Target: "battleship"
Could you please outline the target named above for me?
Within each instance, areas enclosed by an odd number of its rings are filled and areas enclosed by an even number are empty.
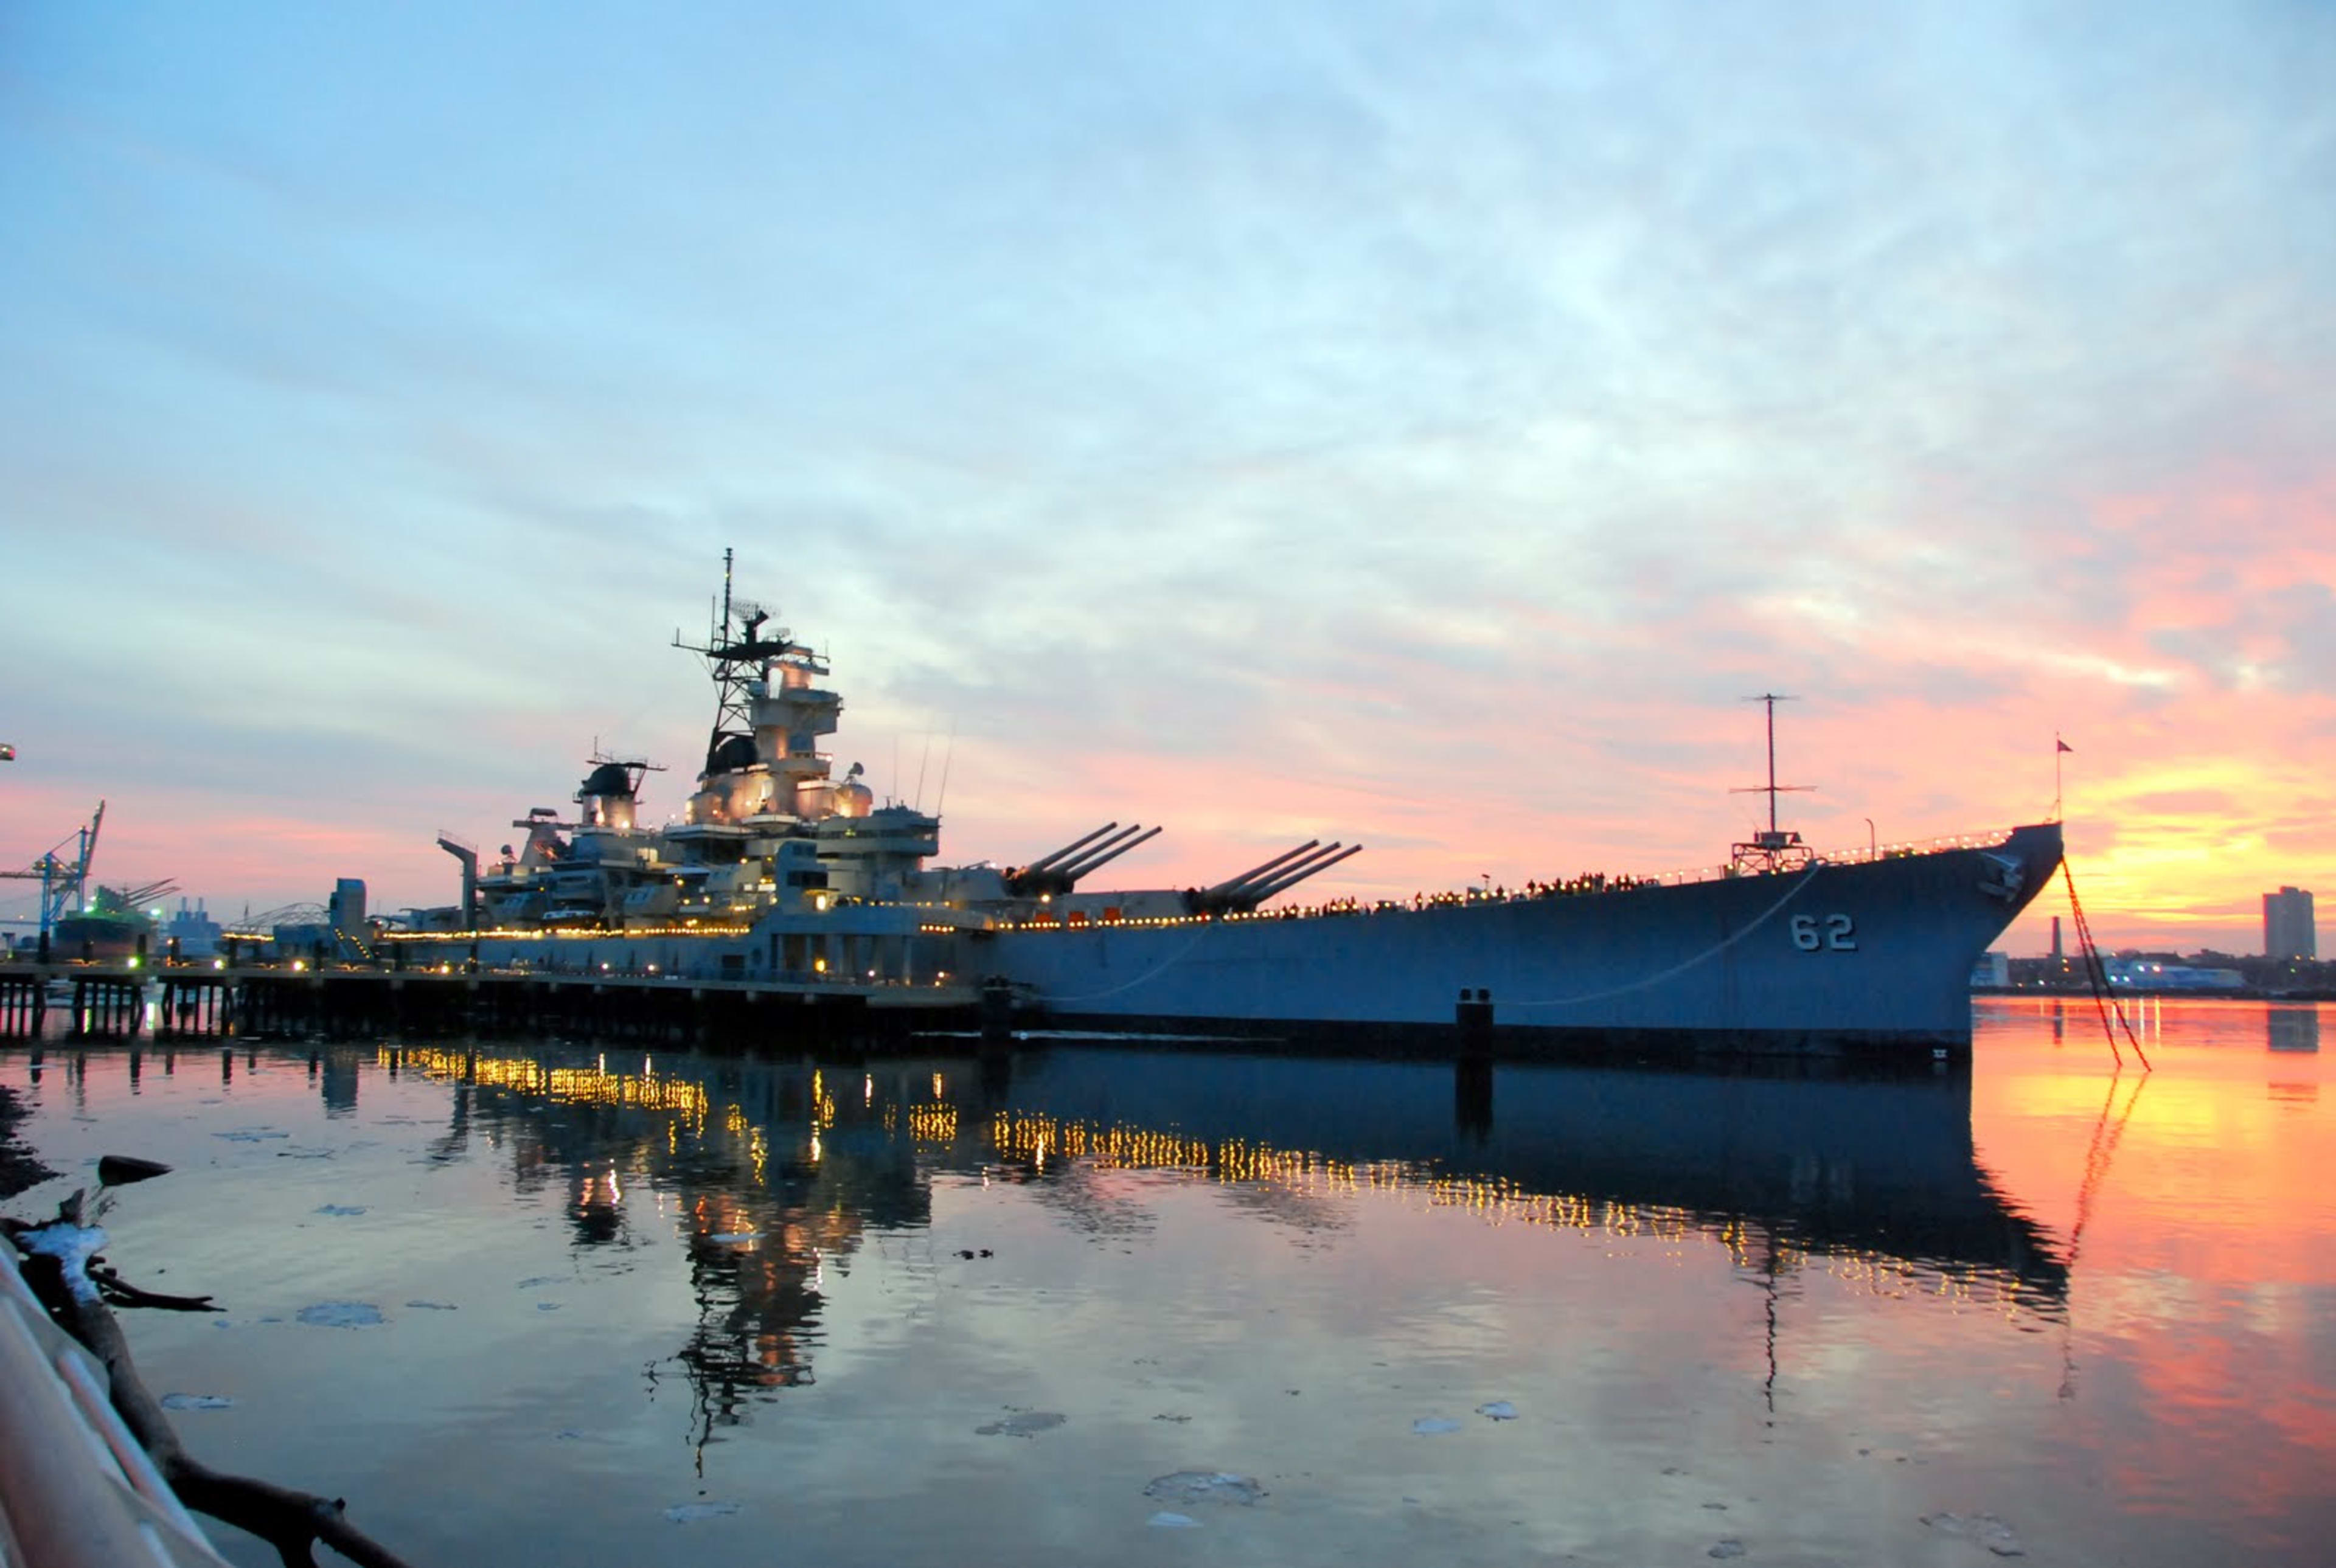
[[[676,823],[646,826],[638,808],[650,762],[594,751],[570,813],[534,807],[492,860],[452,833],[437,841],[462,865],[462,902],[417,911],[383,940],[394,962],[852,989],[956,988],[1008,1006],[1024,1027],[1302,1038],[1456,1025],[1525,1051],[1569,1044],[1793,1054],[1968,1052],[1971,975],[1980,955],[2052,878],[2063,851],[2057,820],[1932,842],[1826,854],[1777,824],[1771,700],[1768,823],[1707,872],[1473,888],[1400,902],[1339,898],[1302,911],[1272,901],[1362,848],[1313,840],[1207,887],[1096,890],[1090,879],[1161,830],[1111,822],[1023,866],[940,864],[939,815],[875,798],[855,764],[839,779],[819,742],[836,731],[842,704],[824,658],[733,591],[726,553],[722,596],[703,641],[673,641],[705,661],[717,705],[703,766]]]

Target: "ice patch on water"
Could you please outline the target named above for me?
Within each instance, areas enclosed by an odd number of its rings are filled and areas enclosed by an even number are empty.
[[[1159,1528],[1201,1528],[1200,1521],[1183,1514],[1164,1510],[1152,1514],[1146,1522],[1149,1526]]]
[[[1960,1514],[1950,1511],[1922,1516],[1922,1523],[1948,1535],[1975,1542],[1998,1557],[2025,1556],[2025,1549],[2011,1528],[1999,1517],[1989,1514]]]
[[[1249,1505],[1268,1494],[1255,1479],[1227,1472],[1183,1471],[1155,1478],[1145,1486],[1144,1495],[1156,1500],[1188,1504],[1212,1502]]]
[[[1460,1429],[1461,1423],[1454,1419],[1437,1417],[1417,1418],[1412,1424],[1412,1430],[1418,1435],[1439,1435],[1452,1433]]]
[[[224,1397],[172,1392],[161,1397],[160,1403],[167,1410],[208,1410],[231,1408],[236,1402],[231,1398]]]
[[[1038,1432],[1063,1425],[1067,1418],[1060,1413],[1043,1411],[1027,1411],[1016,1413],[975,1428],[977,1435],[1003,1435],[1027,1437]]]
[[[317,1214],[340,1217],[361,1215],[367,1212],[364,1205],[346,1205],[327,1203],[313,1211]]]
[[[296,1317],[304,1324],[341,1328],[355,1328],[382,1325],[385,1320],[378,1308],[373,1304],[355,1302],[326,1302],[300,1309]]]
[[[1504,1400],[1485,1403],[1476,1407],[1476,1413],[1497,1422],[1516,1419],[1517,1412],[1513,1403]]]
[[[704,1502],[676,1505],[663,1510],[664,1516],[674,1524],[686,1524],[739,1513],[742,1505],[735,1503],[718,1502]]]
[[[106,1232],[99,1226],[77,1227],[60,1222],[17,1233],[16,1245],[26,1252],[49,1256],[57,1260],[69,1290],[78,1300],[93,1302],[98,1300],[97,1288],[87,1273],[89,1262],[107,1243]]]

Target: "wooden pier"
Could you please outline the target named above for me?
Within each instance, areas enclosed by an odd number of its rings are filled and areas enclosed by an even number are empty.
[[[656,976],[493,971],[473,973],[337,967],[180,964],[11,963],[0,964],[0,1037],[38,1037],[48,1030],[50,1012],[63,1014],[73,1037],[131,1037],[150,1030],[158,1037],[553,1035],[664,1040],[864,1037],[927,1028],[973,1027],[979,1022],[980,996],[969,986],[826,981],[764,981]]]

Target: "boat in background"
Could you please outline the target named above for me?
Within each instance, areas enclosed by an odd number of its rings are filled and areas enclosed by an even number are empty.
[[[1472,889],[1403,903],[1338,900],[1303,911],[1267,904],[1362,847],[1314,840],[1210,887],[1090,890],[1090,877],[1161,831],[1110,822],[1026,866],[938,865],[939,818],[902,803],[877,806],[855,764],[839,781],[819,741],[835,731],[842,705],[823,657],[732,594],[727,554],[720,609],[704,642],[674,642],[705,659],[719,697],[705,762],[678,823],[642,826],[638,803],[649,762],[594,754],[570,819],[540,806],[512,823],[523,836],[484,867],[465,840],[439,837],[464,868],[461,905],[415,912],[383,943],[393,962],[716,979],[803,989],[975,988],[1028,1024],[1290,1037],[1455,1024],[1512,1049],[1688,1043],[1695,1048],[1767,1053],[1968,1050],[1973,963],[2049,880],[2063,852],[2059,823],[1841,855],[1822,854],[1776,823],[1771,716],[1769,824],[1708,872]]]
[[[153,947],[158,926],[151,911],[142,906],[145,899],[160,895],[170,888],[167,882],[131,890],[100,885],[83,908],[58,919],[50,931],[51,950],[55,959],[108,963],[144,955]]]

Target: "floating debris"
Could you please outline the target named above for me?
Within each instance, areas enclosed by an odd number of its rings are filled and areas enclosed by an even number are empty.
[[[740,1244],[758,1242],[764,1239],[764,1232],[756,1231],[712,1234],[705,1239],[711,1242],[721,1244]]]
[[[1921,1523],[1948,1535],[1974,1542],[1995,1555],[2004,1557],[2025,1556],[2025,1549],[2010,1525],[1999,1517],[1989,1514],[1959,1514],[1951,1511],[1922,1516]]]
[[[1448,1417],[1435,1417],[1416,1419],[1411,1425],[1415,1434],[1427,1436],[1448,1434],[1459,1430],[1462,1423]]]
[[[1517,1417],[1517,1412],[1513,1403],[1505,1400],[1489,1402],[1477,1407],[1475,1412],[1496,1422],[1513,1420]]]
[[[1189,1423],[1192,1418],[1189,1414],[1174,1413],[1157,1413],[1152,1418],[1153,1420],[1180,1424]]]
[[[552,1276],[537,1276],[524,1279],[517,1282],[516,1289],[526,1290],[558,1284],[565,1282],[563,1277]]]
[[[1017,1413],[976,1428],[977,1435],[1001,1435],[1028,1437],[1038,1432],[1064,1425],[1067,1417],[1059,1413],[1042,1411],[1029,1411]]]
[[[741,1505],[716,1501],[680,1505],[663,1510],[665,1518],[675,1524],[688,1524],[710,1518],[736,1514],[741,1511]]]
[[[1201,1528],[1201,1522],[1186,1514],[1164,1510],[1152,1514],[1145,1522],[1149,1526],[1158,1528]]]
[[[167,1410],[209,1410],[231,1408],[236,1404],[232,1398],[224,1397],[172,1392],[162,1396],[159,1403]]]
[[[404,1303],[408,1309],[449,1311],[459,1310],[455,1304],[444,1303],[421,1300],[414,1300]]]
[[[322,1215],[343,1217],[361,1215],[367,1212],[365,1206],[326,1203],[313,1212]]]
[[[539,1311],[554,1311],[561,1309],[562,1303],[555,1301],[544,1301],[540,1300],[534,1304]]]
[[[326,1302],[301,1309],[297,1314],[297,1320],[305,1324],[339,1328],[355,1328],[382,1325],[385,1320],[379,1309],[373,1304],[357,1302]]]
[[[1726,1559],[1747,1555],[1747,1549],[1740,1540],[1727,1537],[1716,1543],[1706,1553],[1711,1558]]]
[[[262,1141],[289,1138],[288,1132],[266,1129],[240,1129],[213,1134],[215,1137],[229,1141],[254,1143]]]
[[[1268,1494],[1255,1479],[1227,1472],[1183,1471],[1157,1477],[1144,1486],[1144,1495],[1156,1500],[1186,1503],[1212,1502],[1249,1505]]]
[[[172,1167],[160,1162],[137,1157],[109,1154],[100,1157],[97,1168],[100,1183],[106,1186],[122,1186],[169,1174]]]

